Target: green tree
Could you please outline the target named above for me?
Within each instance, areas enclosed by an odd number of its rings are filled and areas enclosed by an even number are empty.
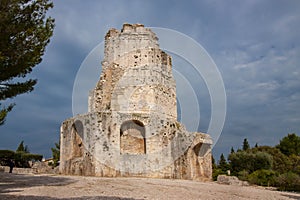
[[[45,51],[46,44],[48,44],[53,33],[54,25],[54,20],[50,17],[46,18],[46,13],[54,5],[48,0],[1,0],[0,7],[0,86],[0,101],[15,97],[15,96],[32,91],[37,81],[32,79],[24,80],[27,74],[31,72],[34,67],[42,61],[42,57]],[[13,108],[14,104],[13,103],[5,107],[0,105],[0,126],[4,123],[7,115]]]
[[[24,151],[26,153],[30,153],[29,148],[26,144],[25,146]]]
[[[229,168],[229,166],[227,162],[223,153],[222,153],[220,157],[218,168],[221,169],[222,172],[227,173],[227,171]]]
[[[265,152],[257,152],[254,157],[253,168],[253,170],[258,170],[262,169],[269,170],[272,168],[273,162],[273,157],[269,154]]]
[[[243,148],[242,146],[243,151],[245,151],[251,148],[250,147],[250,146],[247,139],[245,138],[243,142]]]
[[[15,152],[11,150],[0,150],[0,165],[5,166],[9,166],[9,161],[14,158],[15,154]]]
[[[259,169],[250,174],[248,178],[248,181],[253,184],[264,186],[269,186],[274,185],[275,180],[276,176],[276,173],[274,171],[270,170],[263,169]]]
[[[259,146],[259,147],[251,149],[251,151],[252,153],[263,152],[267,153],[272,156],[273,163],[272,165],[272,169],[280,173],[283,173],[292,169],[292,164],[290,158],[282,153],[278,148],[267,146]]]
[[[235,175],[237,175],[237,173],[244,170],[248,172],[249,173],[252,169],[252,160],[254,159],[252,154],[250,154],[244,151],[238,151],[238,152],[230,154],[228,157],[228,158],[232,172]]]
[[[43,157],[42,155],[38,154],[31,154],[27,145],[24,145],[24,141],[21,141],[21,142],[18,147],[14,155],[14,158],[16,167],[19,167],[26,168],[30,167],[29,162],[30,161],[41,161]]]
[[[231,147],[231,153],[235,153],[234,149],[235,148]]]
[[[14,105],[14,104],[9,105],[8,107],[4,108],[1,109],[1,102],[0,105],[0,126],[4,124],[6,116],[7,116],[8,112],[10,112],[12,109]]]
[[[279,189],[279,190],[290,191],[300,191],[300,176],[292,172],[287,172],[280,175],[275,179],[276,183],[275,183]]]
[[[236,174],[240,180],[247,181],[248,181],[249,172],[247,170],[244,170],[240,171]]]
[[[300,175],[300,156],[297,156],[293,154],[290,156],[289,157],[290,162],[291,160],[290,164],[291,162],[291,168],[290,172],[291,171],[299,175]]]
[[[290,134],[289,134],[281,140],[280,141],[279,145],[277,145],[277,149],[278,147],[282,153],[288,156],[292,155],[292,154],[300,156],[300,137],[298,136],[294,133]]]
[[[24,141],[21,141],[21,142],[18,147],[16,151],[17,152],[25,152]]]
[[[217,168],[215,169],[214,169],[212,173],[212,177],[213,181],[216,181],[218,176],[224,174],[225,174],[221,169]]]
[[[217,167],[213,154],[211,160],[212,158],[212,169],[218,168]]]
[[[241,171],[246,170],[249,174],[257,170],[262,169],[267,169],[265,170],[271,169],[273,161],[272,156],[269,154],[265,152],[259,152],[253,153],[251,152],[241,151],[229,155],[229,158],[230,164],[233,174],[237,174]]]
[[[230,166],[231,166],[232,174],[236,175],[242,180],[246,180],[252,183],[265,186],[275,186],[281,190],[296,191],[300,191],[300,158],[299,151],[300,145],[299,141],[300,137],[295,134],[289,134],[285,137],[284,137],[276,147],[264,146],[259,146],[257,145],[253,148],[247,148],[248,141],[245,138],[243,145],[243,150],[237,150],[237,152],[231,152],[228,158]]]
[[[219,168],[218,167],[213,156],[212,157],[212,177],[214,181],[216,181],[218,176],[218,175],[223,174],[225,173]]]
[[[55,148],[51,148],[52,151],[53,161],[54,162],[53,165],[55,167],[59,165],[60,155],[60,144],[56,143],[55,144]]]

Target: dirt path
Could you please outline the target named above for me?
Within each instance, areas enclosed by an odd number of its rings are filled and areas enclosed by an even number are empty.
[[[146,199],[177,199],[181,200],[190,199],[213,199],[217,200],[226,199],[257,199],[261,200],[286,199],[300,199],[300,194],[274,191],[267,190],[259,187],[222,185],[212,182],[201,182],[182,180],[154,179],[142,178],[111,178],[89,177],[69,176],[47,175],[32,175],[16,174],[0,173],[0,199],[34,199],[32,200],[41,199],[49,200],[58,199],[76,199],[83,200],[88,199],[92,200],[101,199],[112,200],[117,199],[121,200]]]

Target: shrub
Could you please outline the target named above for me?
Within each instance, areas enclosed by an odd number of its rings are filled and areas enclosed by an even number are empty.
[[[284,173],[291,170],[292,166],[292,163],[288,156],[284,155],[278,148],[267,146],[259,146],[259,147],[251,149],[251,152],[254,153],[261,152],[265,152],[271,155],[273,160],[272,169],[279,172],[280,173]]]
[[[300,137],[298,136],[294,133],[290,134],[289,134],[281,140],[280,141],[279,145],[277,145],[277,148],[280,149],[281,152],[286,155],[289,156],[293,154],[296,155],[300,155]]]
[[[291,162],[291,171],[299,175],[300,175],[300,156],[294,155],[294,154],[290,156],[289,155],[289,159]]]
[[[265,152],[257,152],[255,155],[255,160],[253,164],[253,170],[266,169],[266,170],[271,169],[273,163],[273,159],[271,155]]]
[[[260,169],[271,169],[273,161],[273,160],[271,155],[265,152],[257,152],[253,153],[244,151],[238,151],[240,152],[233,153],[229,155],[230,164],[234,174],[244,170],[250,173]]]
[[[239,179],[244,181],[248,181],[248,175],[249,175],[248,171],[244,170],[241,171],[237,173],[239,174],[237,174]]]
[[[0,165],[7,166],[9,165],[9,160],[14,158],[15,152],[11,150],[0,150]]]
[[[33,154],[22,152],[16,152],[14,158],[16,167],[28,168],[30,167],[29,162],[30,161],[41,161],[43,157],[42,155],[37,154]]]
[[[253,184],[264,186],[274,186],[276,174],[273,170],[269,170],[261,169],[255,171],[248,176],[248,181]]]
[[[213,170],[212,177],[214,181],[216,181],[218,176],[218,175],[225,174],[227,174],[221,170],[222,169],[216,168],[214,169]]]
[[[29,154],[25,153],[24,155],[23,153],[23,158],[28,161],[41,161],[43,157],[42,155],[38,154]]]
[[[280,175],[275,179],[275,183],[279,190],[284,191],[300,191],[300,176],[292,172],[288,172]]]

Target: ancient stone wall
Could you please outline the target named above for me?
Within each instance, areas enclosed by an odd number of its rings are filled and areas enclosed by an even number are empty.
[[[61,149],[60,172],[64,174],[107,176],[134,176],[195,179],[211,178],[211,151],[210,147],[212,142],[209,135],[201,133],[191,133],[185,130],[184,126],[177,121],[176,92],[176,85],[172,73],[171,57],[159,49],[157,37],[152,31],[139,24],[131,25],[125,23],[121,31],[110,29],[105,37],[105,55],[102,65],[102,72],[94,90],[90,91],[89,102],[89,113],[78,115],[63,122],[61,129]]]

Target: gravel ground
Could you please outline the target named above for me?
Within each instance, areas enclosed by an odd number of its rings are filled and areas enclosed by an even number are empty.
[[[98,199],[113,200],[117,199],[122,200],[149,199],[178,199],[182,200],[189,199],[213,199],[217,200],[228,199],[255,199],[259,200],[288,199],[300,199],[300,193],[295,193],[281,192],[268,190],[261,187],[247,186],[241,186],[223,185],[213,182],[201,182],[185,180],[156,179],[142,178],[113,178],[91,177],[70,176],[52,175],[36,175],[0,173],[0,199],[6,199],[10,200],[15,199],[45,200],[64,199],[62,200],[73,199],[83,200],[87,199],[94,200]]]

